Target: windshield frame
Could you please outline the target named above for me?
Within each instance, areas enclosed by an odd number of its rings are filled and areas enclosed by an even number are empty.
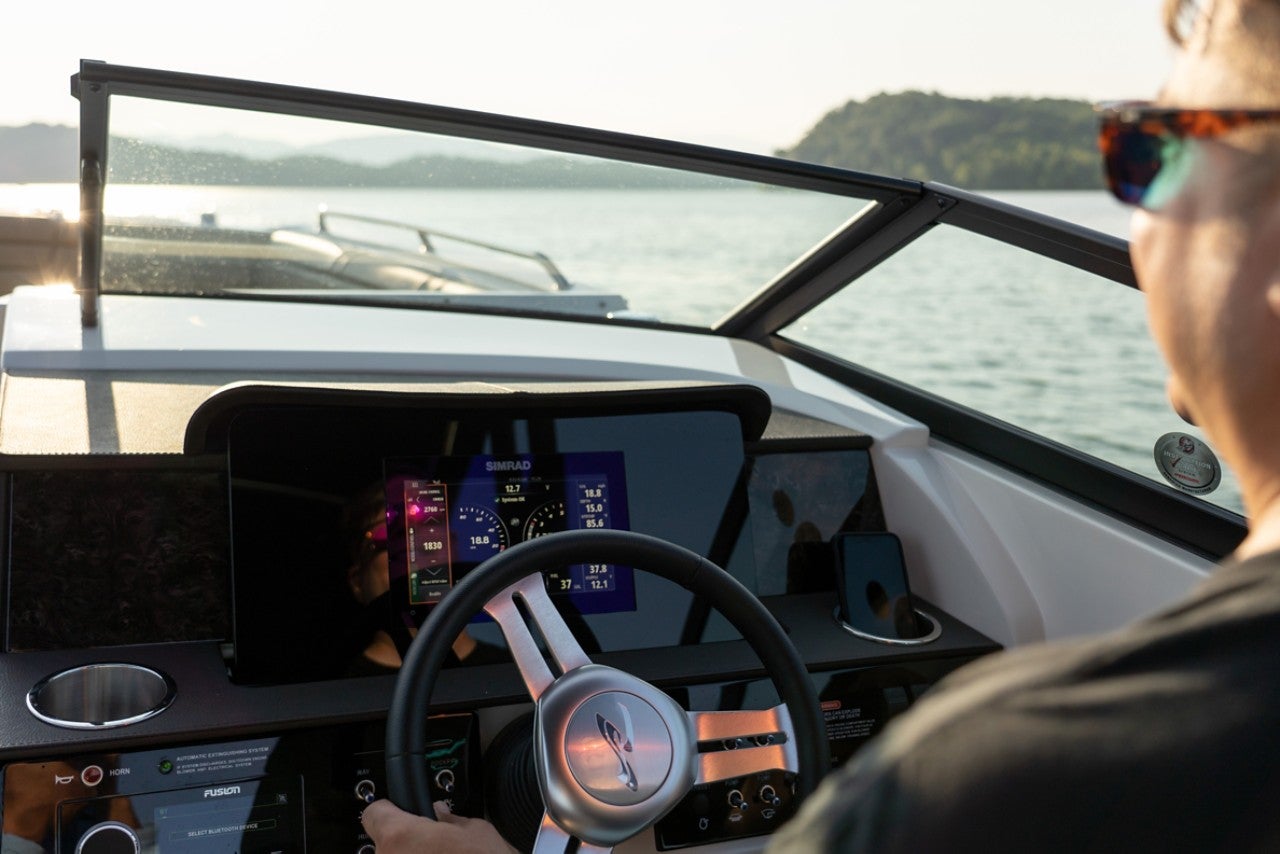
[[[116,65],[83,59],[78,73],[71,78],[71,93],[80,101],[81,269],[78,285],[83,326],[97,326],[101,282],[104,186],[107,173],[110,97],[116,95],[270,113],[437,134],[594,157],[860,199],[874,206],[920,198],[924,191],[921,182],[873,175],[820,165],[636,135],[413,102],[302,87]],[[866,217],[858,217],[842,233]]]
[[[399,100],[286,85],[116,65],[82,59],[80,71],[71,78],[72,94],[80,100],[81,195],[79,291],[83,326],[96,326],[101,285],[104,187],[107,171],[110,95],[270,113],[434,134],[662,168],[857,199],[866,205],[710,327],[632,316],[593,317],[572,315],[574,322],[600,322],[730,336],[766,344],[773,335],[941,222],[1035,252],[1130,287],[1136,287],[1125,240],[952,187],[683,142],[530,119]],[[401,300],[398,306],[504,314],[504,307],[418,305]],[[344,303],[385,306],[385,301],[348,296]],[[258,299],[285,299],[279,294],[261,294]],[[543,316],[536,310],[520,312],[522,316]],[[571,317],[548,312],[550,319]],[[299,294],[292,301],[313,301]]]

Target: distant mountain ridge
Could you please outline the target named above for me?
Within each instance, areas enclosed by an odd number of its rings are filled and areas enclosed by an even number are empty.
[[[877,95],[862,102],[851,101],[825,115],[803,139],[791,148],[778,151],[778,156],[891,176],[936,181],[961,187],[979,189],[1097,189],[1103,186],[1096,144],[1096,122],[1089,102],[1063,99],[1002,97],[980,100],[956,98],[934,93],[912,91]]]
[[[936,181],[974,189],[1095,189],[1101,187],[1092,111],[1088,102],[1060,99],[1006,97],[976,100],[912,91],[849,102],[825,115],[797,145],[775,152],[784,157],[886,175]],[[127,141],[113,143],[111,179],[118,182],[320,186],[498,186],[555,187],[674,186],[662,173],[628,165],[584,162],[567,169],[563,160],[535,156],[522,161],[508,149],[446,139],[414,147],[406,138],[372,136],[297,147],[271,141],[210,138],[159,143]],[[0,183],[77,181],[78,133],[73,127],[34,124],[21,127],[0,127]],[[715,179],[693,177],[693,184],[681,181],[680,186],[714,186]]]
[[[529,160],[509,161],[441,155],[416,156],[379,166],[317,154],[294,154],[267,160],[219,152],[189,151],[127,139],[115,139],[109,159],[109,180],[119,183],[372,188],[660,188],[673,187],[686,188],[727,186],[728,179],[613,161],[534,154]]]
[[[515,151],[503,146],[430,136],[419,141],[374,136],[363,139],[340,140],[299,148],[287,147],[278,155],[255,156],[240,152],[281,150],[254,140],[222,141],[225,150],[211,150],[174,145],[114,137],[111,144],[108,180],[115,183],[238,186],[579,188],[685,188],[725,186],[727,179],[612,161],[553,156],[533,150]],[[77,180],[78,132],[67,126],[30,125],[17,128],[0,128],[0,183],[72,182]],[[208,138],[208,144],[219,144],[218,138]]]
[[[248,138],[227,133],[201,137],[154,140],[147,144],[151,152],[164,152],[161,158],[173,164],[185,159],[183,153],[209,155],[215,160],[224,156],[245,158],[259,164],[309,158],[322,158],[355,166],[385,167],[417,158],[434,156],[504,162],[526,161],[536,157],[536,153],[472,140],[425,136],[415,139],[404,136],[376,135],[339,139],[302,146],[272,140]],[[31,124],[19,127],[0,127],[0,183],[64,182],[77,180],[78,129],[63,125]]]

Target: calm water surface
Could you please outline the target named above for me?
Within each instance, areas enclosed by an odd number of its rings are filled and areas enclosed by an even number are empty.
[[[1164,369],[1146,331],[1142,294],[964,231],[945,227],[935,229],[783,333],[1156,479],[1151,449],[1161,433],[1183,431],[1198,435],[1171,413],[1164,398]],[[708,326],[734,309],[805,250],[857,213],[863,202],[847,198],[772,190],[386,190],[295,188],[160,187],[115,185],[108,193],[108,212],[117,216],[155,216],[191,222],[213,212],[221,226],[266,229],[288,225],[314,228],[319,207],[385,218],[546,253],[572,282],[625,295],[633,310],[674,322]],[[993,197],[1118,236],[1128,237],[1128,212],[1103,192],[1002,192]],[[0,185],[0,211],[76,210],[76,189],[67,185]],[[1239,512],[1237,486],[1229,476],[1209,500]]]

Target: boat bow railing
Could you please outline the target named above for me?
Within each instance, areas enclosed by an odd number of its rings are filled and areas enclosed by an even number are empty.
[[[571,289],[570,283],[550,258],[542,252],[534,251],[529,252],[501,246],[417,225],[358,214],[324,210],[319,212],[319,232],[333,236],[328,224],[335,219],[412,231],[417,235],[423,253],[438,254],[432,238],[439,238],[486,250],[532,261],[538,264],[553,282],[556,290],[563,291]]]

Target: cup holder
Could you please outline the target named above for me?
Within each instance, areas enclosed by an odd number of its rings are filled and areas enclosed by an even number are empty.
[[[76,667],[53,674],[40,681],[27,693],[27,707],[36,718],[55,726],[78,729],[95,729],[125,726],[145,720],[161,712],[171,704],[176,694],[174,683],[168,676],[154,669],[129,663],[97,663]]]
[[[841,628],[850,634],[862,639],[884,644],[898,646],[919,646],[934,642],[941,634],[941,624],[936,618],[918,608],[913,610],[921,626],[922,633],[918,637],[904,638],[890,637],[872,634],[858,629],[842,621],[839,606],[833,613],[835,621]]]

